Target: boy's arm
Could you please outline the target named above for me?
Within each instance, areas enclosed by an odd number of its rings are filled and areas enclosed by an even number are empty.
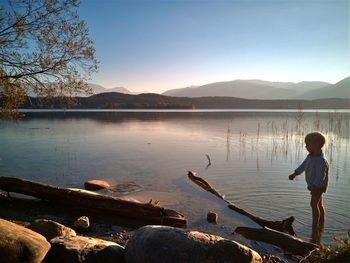
[[[292,180],[298,175],[298,173],[297,175],[294,171],[294,173],[289,175],[289,179]]]
[[[306,164],[308,157],[306,157],[302,164],[296,169],[295,169],[294,173],[289,175],[289,179],[292,180],[297,176],[303,172],[305,171]]]

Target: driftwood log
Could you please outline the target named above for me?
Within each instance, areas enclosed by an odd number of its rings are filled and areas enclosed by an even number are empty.
[[[188,174],[189,179],[201,187],[205,190],[210,192],[227,203],[229,208],[241,214],[246,216],[261,226],[270,228],[279,231],[287,233],[294,236],[295,234],[292,224],[294,221],[294,217],[290,217],[281,221],[272,221],[261,218],[241,208],[240,208],[224,198],[224,196],[220,194],[217,190],[201,177],[197,176],[195,172],[189,171]]]
[[[246,227],[237,227],[235,232],[243,236],[248,239],[253,240],[260,241],[274,245],[279,247],[296,255],[305,256],[313,250],[319,247],[317,245],[303,240],[285,233],[280,232],[269,228],[263,228],[259,229]]]
[[[124,200],[109,196],[97,194],[82,190],[83,191],[66,188],[52,186],[27,180],[9,177],[0,177],[0,189],[9,192],[13,192],[31,196],[58,204],[62,204],[69,208],[78,209],[96,214],[105,216],[110,218],[115,217],[129,218],[142,224],[158,224],[186,228],[187,226],[187,220],[183,215],[173,210],[167,209],[160,206],[148,203],[141,203]]]

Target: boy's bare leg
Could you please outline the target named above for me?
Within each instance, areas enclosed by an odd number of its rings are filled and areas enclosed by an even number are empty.
[[[322,229],[324,227],[325,215],[325,210],[323,204],[322,192],[321,195],[318,205],[319,210],[320,214],[319,221],[319,225]]]
[[[312,223],[312,227],[314,228],[318,228],[320,224],[320,219],[321,213],[319,205],[319,203],[322,198],[322,191],[318,190],[312,190],[311,193],[311,203],[310,203],[312,210],[312,216],[313,218]],[[324,216],[324,211],[322,211],[323,215],[324,218]],[[323,218],[323,223],[324,221],[324,219]],[[322,207],[323,209],[323,204]]]
[[[317,227],[313,227],[312,230],[310,242],[317,244],[320,244],[321,243],[321,239],[323,231],[323,229]]]

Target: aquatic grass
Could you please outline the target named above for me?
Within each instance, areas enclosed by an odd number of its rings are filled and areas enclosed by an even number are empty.
[[[278,121],[271,120],[264,122],[258,122],[255,135],[240,129],[238,139],[239,149],[239,155],[244,157],[248,148],[252,155],[262,150],[267,152],[271,161],[281,156],[286,159],[290,156],[290,152],[294,152],[290,161],[294,163],[300,161],[305,155],[304,142],[304,138],[306,134],[312,131],[318,131],[322,133],[326,136],[327,140],[324,150],[326,152],[329,162],[333,164],[334,158],[334,151],[338,151],[349,143],[348,137],[350,128],[348,115],[336,111],[328,113],[328,116],[321,118],[320,113],[316,112],[312,122],[306,117],[302,109],[292,116],[286,116],[286,120]],[[232,131],[228,127],[226,141],[227,149],[230,150],[230,143],[232,143],[231,135]],[[265,132],[262,132],[261,126],[265,126]],[[233,136],[233,139],[237,138]]]
[[[227,131],[227,135],[226,146],[227,152],[226,157],[226,161],[228,161],[230,156],[230,147],[231,133],[230,126],[228,126]]]

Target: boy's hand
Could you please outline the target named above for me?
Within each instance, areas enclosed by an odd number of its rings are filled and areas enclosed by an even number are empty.
[[[296,176],[296,174],[294,173],[290,175],[289,176],[289,180],[294,180],[294,179]]]

